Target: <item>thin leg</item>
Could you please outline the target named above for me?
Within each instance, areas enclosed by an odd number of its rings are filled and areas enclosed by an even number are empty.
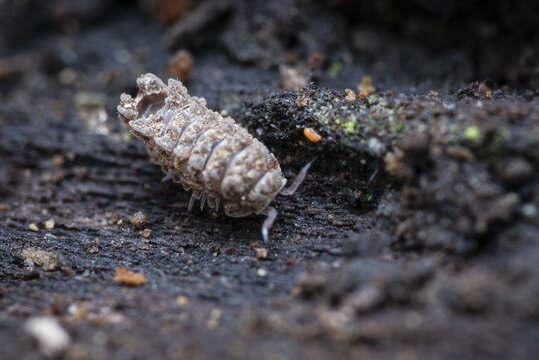
[[[161,183],[167,182],[168,181],[172,179],[172,178],[169,174],[165,174],[167,175],[165,176],[161,179]]]
[[[218,213],[220,204],[220,197],[217,197],[216,201],[215,199],[215,212]]]
[[[306,164],[298,174],[294,180],[290,187],[282,189],[280,193],[281,195],[288,196],[294,194],[304,180],[309,169],[311,165],[314,161],[314,158],[313,160]]]
[[[201,200],[200,211],[202,212],[204,208],[206,200],[206,194],[204,193],[203,192]]]
[[[190,198],[188,206],[188,212],[191,212],[192,210],[196,199],[195,192],[193,192]]]
[[[379,167],[379,163],[377,160],[375,169],[373,173],[369,178],[367,184],[368,185],[372,182],[378,173]]]
[[[262,225],[261,233],[265,243],[267,243],[269,238],[269,231],[271,228],[278,214],[278,213],[275,208],[271,207],[268,207],[265,212],[267,213],[267,216],[265,220]]]

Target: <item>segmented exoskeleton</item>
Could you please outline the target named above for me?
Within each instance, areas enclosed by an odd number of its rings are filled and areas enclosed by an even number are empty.
[[[122,119],[134,135],[144,141],[152,162],[159,164],[168,177],[182,184],[185,190],[193,190],[188,209],[191,210],[196,199],[201,199],[201,211],[206,201],[211,208],[218,210],[221,202],[226,215],[233,217],[242,217],[254,214],[266,213],[268,216],[261,229],[265,242],[277,213],[269,204],[278,193],[288,195],[293,194],[304,178],[311,163],[304,167],[290,188],[283,189],[286,182],[276,157],[264,145],[236,123],[232,118],[223,116],[207,108],[205,99],[190,96],[180,81],[169,78],[168,85],[155,75],[148,73],[140,76],[137,80],[139,91],[135,98],[123,93],[117,109]]]

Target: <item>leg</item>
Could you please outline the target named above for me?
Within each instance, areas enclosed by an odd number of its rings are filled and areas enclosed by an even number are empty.
[[[188,206],[188,212],[191,212],[192,210],[196,199],[195,192],[193,192],[190,198]]]
[[[379,160],[378,162],[377,160],[375,169],[374,171],[370,177],[369,178],[367,184],[368,185],[373,181],[377,174],[379,169]]]
[[[267,216],[265,220],[262,225],[261,233],[265,243],[267,243],[269,238],[269,231],[271,228],[278,214],[275,208],[274,208],[270,206],[263,212],[267,214]]]
[[[167,182],[168,181],[172,179],[172,178],[169,174],[165,174],[167,175],[165,176],[161,179],[161,183]]]
[[[311,165],[314,161],[316,159],[313,159],[313,160],[306,164],[298,174],[294,180],[290,187],[282,189],[280,193],[281,195],[288,196],[294,194],[304,180],[309,169]]]
[[[206,195],[207,194],[203,193],[201,199],[200,211],[202,212],[204,208],[206,200]]]

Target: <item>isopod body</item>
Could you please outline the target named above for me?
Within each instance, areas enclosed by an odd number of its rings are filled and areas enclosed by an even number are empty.
[[[152,162],[159,164],[164,172],[175,181],[182,184],[185,189],[193,191],[189,209],[196,199],[201,199],[203,207],[206,200],[210,207],[217,209],[222,203],[225,214],[232,217],[241,217],[264,212],[272,200],[283,188],[286,182],[277,159],[266,147],[233,120],[207,108],[205,99],[190,96],[181,82],[170,78],[167,85],[154,74],[146,73],[137,78],[138,95],[134,98],[125,93],[121,95],[120,103],[117,109],[121,118],[133,134],[144,141]]]

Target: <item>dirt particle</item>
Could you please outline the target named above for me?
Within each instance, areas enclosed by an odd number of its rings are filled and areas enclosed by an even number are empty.
[[[192,77],[192,73],[194,62],[194,58],[188,50],[184,49],[180,49],[180,50],[176,52],[174,56],[170,59],[169,64],[169,71],[170,75],[178,78],[183,82],[187,82],[191,81]]]
[[[83,92],[78,92],[75,96],[74,101],[76,106],[79,110],[84,109],[84,110],[93,109],[100,109],[104,107],[106,103],[106,98],[105,94],[93,92],[87,92],[81,91]]]
[[[126,241],[125,242],[125,238],[121,237],[119,240],[114,242],[114,248],[118,249],[122,248]]]
[[[145,225],[146,224],[147,218],[145,214],[141,211],[137,211],[130,219],[130,223],[136,228],[139,228]]]
[[[76,70],[75,70],[71,68],[63,68],[58,74],[58,80],[62,85],[66,85],[67,86],[72,85],[79,79],[79,75]]]
[[[30,223],[28,227],[31,231],[37,232],[39,229],[39,227],[34,223]]]
[[[310,141],[314,143],[318,143],[322,138],[322,136],[317,133],[313,128],[305,128],[304,131],[304,136]]]
[[[256,257],[259,259],[266,259],[268,256],[268,249],[264,248],[257,248],[256,251]]]
[[[527,204],[521,207],[521,214],[529,219],[533,219],[537,216],[538,212],[538,210],[536,206],[532,204]]]
[[[286,260],[286,265],[288,266],[292,266],[296,265],[297,261],[294,259],[290,259],[290,258]]]
[[[298,69],[285,65],[281,65],[279,69],[280,73],[280,85],[282,89],[289,90],[296,90],[307,86],[308,82],[308,78],[303,72]]]
[[[25,260],[24,262],[27,267],[32,267],[35,265],[41,266],[42,269],[46,271],[53,271],[59,268],[59,256],[53,253],[31,247],[30,248],[24,249],[21,253],[21,257]]]
[[[87,251],[88,254],[95,254],[99,252],[99,248],[98,247],[94,245],[95,246],[88,247],[86,251]]]
[[[40,349],[43,354],[51,357],[59,355],[69,347],[71,340],[69,335],[62,327],[56,319],[52,317],[34,317],[26,321],[24,327],[27,333],[28,333],[37,340]]]
[[[257,276],[262,277],[263,277],[267,276],[267,272],[264,268],[261,268],[257,269]]]
[[[56,166],[62,166],[64,163],[64,157],[60,155],[56,155],[52,157],[52,163]]]
[[[7,204],[0,204],[0,211],[8,211],[10,210],[10,206]]]
[[[122,267],[115,267],[115,275],[113,279],[117,283],[128,286],[139,286],[144,284],[148,281],[145,275],[141,273],[134,272]]]
[[[55,225],[55,220],[52,218],[47,220],[43,223],[45,227],[45,228],[51,230],[49,229],[53,229]]]
[[[468,148],[460,146],[449,146],[446,150],[448,155],[456,159],[463,160],[473,160],[474,157],[473,154]]]
[[[368,140],[367,144],[368,148],[374,155],[379,156],[380,156],[385,152],[386,148],[385,144],[376,138],[374,137],[373,137]]]
[[[213,330],[217,329],[219,326],[219,322],[221,315],[221,311],[218,309],[212,309],[209,320],[208,319],[207,325],[208,329]]]
[[[351,89],[347,88],[346,90],[345,88],[345,102],[352,102],[356,101],[356,96],[355,92]]]
[[[315,52],[311,54],[307,60],[307,66],[310,70],[314,71],[319,70],[321,69],[324,63],[324,57],[321,53],[317,52]]]
[[[368,93],[367,91],[362,91],[358,93],[359,100],[364,102],[369,94]]]
[[[398,176],[402,178],[410,178],[413,174],[411,169],[407,165],[404,161],[405,154],[401,150],[397,148],[395,151],[387,153],[384,158],[385,168],[389,175],[394,176]]]
[[[364,76],[358,86],[358,90],[360,93],[366,93],[366,95],[365,96],[369,95],[375,92],[376,90],[372,84],[372,78],[369,76]]]
[[[140,234],[140,235],[146,239],[149,239],[151,236],[152,230],[148,228],[146,228],[138,233]]]
[[[178,296],[176,299],[176,303],[181,306],[185,306],[188,302],[188,298],[185,296]]]
[[[114,214],[107,222],[108,225],[111,226],[116,225],[120,225],[122,220],[121,220],[117,214]]]
[[[149,245],[145,244],[146,245],[140,245],[137,247],[141,250],[145,250],[146,251],[150,249]]]

